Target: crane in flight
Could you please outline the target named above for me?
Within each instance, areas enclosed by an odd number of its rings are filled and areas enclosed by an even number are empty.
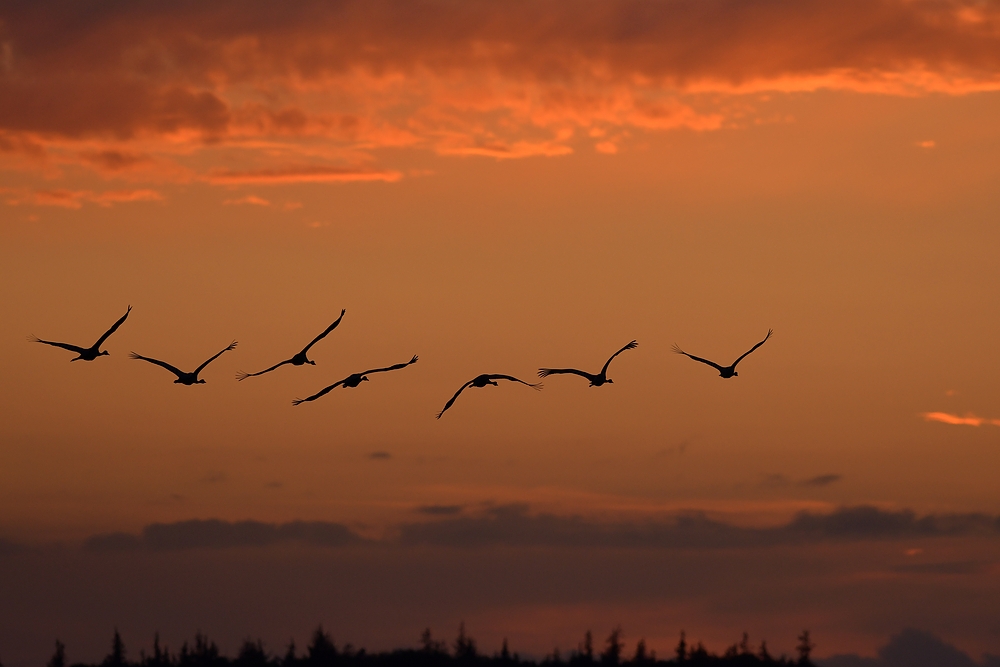
[[[69,361],[81,360],[92,361],[101,356],[108,356],[109,352],[99,350],[100,347],[110,335],[111,335],[124,323],[130,312],[132,306],[129,305],[126,313],[89,348],[85,348],[71,344],[66,343],[43,340],[35,336],[30,336],[29,341],[41,343],[75,352],[78,356]]]
[[[732,363],[730,366],[724,367],[716,363],[706,359],[695,356],[683,351],[676,343],[672,348],[675,353],[684,355],[693,360],[703,363],[712,367],[719,371],[719,376],[725,379],[737,376],[736,367],[743,359],[766,342],[772,334],[773,330],[769,329],[764,339],[756,344]]]
[[[194,371],[189,373],[182,371],[168,363],[156,359],[143,356],[133,352],[130,353],[130,358],[139,360],[143,360],[162,367],[175,374],[177,378],[174,383],[186,385],[204,384],[206,380],[198,379],[198,375],[206,366],[224,353],[237,347],[237,341],[234,340],[231,344],[211,357],[203,363]]]
[[[540,383],[531,384],[510,375],[498,374],[482,374],[464,384],[446,404],[442,410],[437,414],[436,418],[440,419],[444,413],[450,408],[461,393],[470,386],[480,388],[487,386],[487,385],[498,386],[497,380],[505,380],[520,383],[530,387],[536,390],[541,390],[544,386]]]
[[[259,376],[274,370],[285,364],[291,364],[295,366],[301,366],[306,364],[315,365],[313,360],[308,359],[307,354],[310,348],[322,339],[339,325],[347,309],[343,309],[339,318],[329,326],[300,351],[290,358],[280,362],[264,370],[253,373],[247,373],[240,370],[236,376],[237,380],[241,381],[249,377]]]
[[[318,399],[339,386],[348,387],[358,387],[362,381],[369,381],[368,375],[376,373],[384,372],[402,369],[418,361],[418,356],[414,355],[408,362],[397,364],[387,367],[372,369],[350,375],[346,378],[326,387],[315,394],[304,399],[296,399],[291,402],[296,406],[302,403]]]
[[[565,368],[561,369],[553,368],[539,368],[538,375],[541,379],[550,375],[559,374],[576,374],[590,381],[590,387],[601,386],[607,383],[613,383],[613,380],[607,378],[607,371],[610,364],[615,357],[624,351],[636,348],[639,345],[635,339],[613,354],[607,361],[599,374],[593,374],[573,368]]]

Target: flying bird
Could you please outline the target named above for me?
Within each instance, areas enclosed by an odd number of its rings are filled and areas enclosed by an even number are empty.
[[[139,360],[143,360],[162,367],[175,374],[177,378],[174,383],[187,385],[200,384],[204,384],[206,380],[198,379],[198,374],[210,363],[227,351],[232,350],[237,347],[237,341],[234,340],[231,344],[211,357],[203,363],[194,371],[190,373],[182,371],[175,367],[165,362],[140,355],[134,352],[130,352],[130,358]]]
[[[109,336],[113,334],[127,318],[132,307],[129,305],[126,313],[89,348],[83,348],[72,344],[43,340],[35,336],[28,337],[30,341],[41,343],[65,349],[76,353],[79,355],[69,361],[83,360],[91,361],[100,356],[109,355],[107,351],[100,351],[99,348]]]
[[[512,376],[500,374],[482,374],[464,384],[446,404],[442,410],[437,414],[436,418],[440,419],[445,412],[450,408],[461,393],[470,386],[480,388],[489,385],[498,386],[497,380],[501,379],[520,383],[530,387],[536,390],[540,390],[543,386],[541,383],[531,384]]]
[[[373,369],[353,374],[344,379],[326,387],[317,393],[304,399],[296,399],[291,402],[296,406],[304,402],[316,400],[329,392],[339,386],[348,387],[358,387],[362,381],[369,381],[367,375],[377,373],[402,369],[418,361],[418,356],[414,355],[408,362],[397,364],[387,367]]]
[[[307,354],[310,348],[322,339],[339,325],[347,310],[342,310],[341,316],[299,352],[289,359],[280,362],[262,371],[254,373],[248,373],[241,371],[237,373],[236,378],[241,381],[249,377],[259,376],[274,370],[285,364],[291,364],[296,366],[300,366],[306,364],[315,365],[315,362],[307,358]]]
[[[723,367],[709,360],[692,355],[685,352],[675,343],[672,350],[676,353],[684,355],[696,361],[709,365],[719,371],[720,378],[730,378],[738,375],[735,369],[739,362],[766,342],[773,332],[770,328],[764,339],[755,345],[740,357],[728,367]]]
[[[553,374],[575,374],[590,380],[590,386],[600,386],[606,383],[613,383],[613,380],[607,378],[607,371],[610,364],[617,355],[624,351],[636,348],[638,343],[634,340],[613,354],[607,361],[599,374],[595,375],[576,369],[569,368],[565,369],[543,368],[539,369],[538,376],[543,378]]]

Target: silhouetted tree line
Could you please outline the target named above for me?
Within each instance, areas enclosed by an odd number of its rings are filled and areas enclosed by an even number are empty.
[[[748,634],[744,633],[741,640],[728,647],[721,655],[709,652],[702,643],[689,644],[683,631],[670,658],[659,658],[640,638],[631,656],[626,654],[621,627],[615,628],[607,638],[601,651],[595,652],[592,632],[588,631],[577,648],[564,657],[558,649],[536,662],[511,652],[505,637],[500,650],[491,655],[481,651],[462,623],[452,645],[434,638],[429,628],[422,633],[418,648],[369,653],[348,643],[338,647],[321,626],[314,631],[305,652],[300,653],[292,640],[281,655],[269,653],[260,640],[245,640],[234,658],[222,655],[214,642],[199,631],[192,642],[184,642],[178,651],[172,652],[160,643],[159,634],[155,635],[151,652],[140,651],[137,658],[130,660],[119,632],[115,630],[110,652],[101,662],[94,665],[76,663],[68,667],[492,667],[656,667],[677,666],[694,667],[720,665],[749,666],[769,665],[810,667],[813,644],[806,630],[798,638],[795,657],[774,656],[769,652],[766,641],[751,646]],[[57,640],[54,653],[46,667],[67,667],[65,645]]]

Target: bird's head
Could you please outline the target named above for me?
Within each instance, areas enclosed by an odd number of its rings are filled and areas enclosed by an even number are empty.
[[[364,381],[369,381],[369,378],[366,376],[362,376],[361,380]]]
[[[489,382],[490,385],[495,386],[499,386],[497,381],[491,380]]]
[[[101,351],[99,354],[99,356],[110,356],[110,354],[109,352],[105,350],[106,351]]]
[[[734,377],[738,376],[738,372],[734,371],[733,374]]]
[[[312,360],[307,360],[307,363],[311,365],[316,365],[316,362]]]
[[[612,379],[607,379],[606,383],[612,384],[614,383]]]
[[[207,382],[203,379],[199,379],[195,382],[198,384],[204,384]]]

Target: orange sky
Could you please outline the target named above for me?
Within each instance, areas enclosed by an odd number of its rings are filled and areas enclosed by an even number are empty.
[[[75,548],[92,536],[193,519],[332,522],[391,547],[386,572],[424,571],[398,537],[412,525],[464,517],[488,522],[497,507],[612,526],[666,522],[693,510],[722,523],[760,528],[785,525],[797,513],[866,506],[924,516],[999,514],[1000,414],[996,385],[1000,154],[1000,8],[994,2],[669,2],[350,2],[338,4],[178,3],[169,10],[133,4],[11,3],[0,9],[0,330],[0,537],[14,545],[7,576],[44,583],[47,559],[18,561],[21,549]],[[955,602],[926,617],[906,617],[912,602],[888,594],[882,626],[860,629],[850,615],[865,598],[828,593],[829,610],[745,607],[736,618],[709,604],[725,583],[707,576],[702,596],[644,595],[571,599],[556,585],[548,594],[484,592],[452,597],[376,625],[343,626],[353,642],[403,644],[425,624],[475,618],[481,635],[539,651],[573,646],[589,623],[631,623],[668,645],[682,624],[720,643],[746,629],[788,650],[804,622],[828,642],[820,652],[867,651],[907,623],[940,633],[974,652],[1000,652],[996,628],[956,619],[997,616],[997,536],[971,532],[914,544],[885,534],[830,548],[771,545],[768,559],[797,565],[760,574],[778,590],[838,589],[827,574],[835,552],[842,583],[887,567],[902,590]],[[30,625],[0,638],[0,659],[16,667],[45,659],[53,635],[86,637],[130,622],[136,644],[160,626],[186,636],[183,601],[162,619],[108,603],[86,626],[39,603],[27,619],[0,601],[0,620]],[[513,385],[467,390],[440,422],[433,417],[461,384],[481,373],[508,373],[529,380],[541,365],[598,370],[609,355],[633,338],[640,344],[611,364],[612,385],[591,389],[580,377],[549,377],[541,393]],[[134,310],[97,361],[68,363],[71,353],[25,342],[28,335],[89,345],[129,306]],[[130,350],[190,369],[236,338],[241,344],[204,370],[205,386],[179,387],[165,370],[127,359]],[[343,310],[343,324],[311,351],[317,366],[289,367],[237,384],[235,372],[259,370],[295,353]],[[418,364],[294,408],[290,403],[356,371],[406,361],[415,353]],[[308,627],[287,627],[250,615],[245,629],[206,619],[197,627],[238,638],[253,630],[276,645]],[[770,329],[776,334],[728,379],[671,352],[671,344],[728,364]],[[353,558],[310,548],[246,556],[285,565],[331,557],[348,573]],[[977,563],[971,574],[946,577],[895,564]],[[82,552],[68,571],[113,570],[104,557]],[[735,567],[761,559],[733,546],[717,557]],[[231,555],[181,554],[211,569]],[[604,558],[594,545],[574,550],[581,563]],[[545,572],[528,547],[513,560]],[[465,568],[462,546],[436,546]],[[569,621],[537,624],[560,607]],[[371,616],[397,603],[379,597]],[[653,626],[670,609],[668,628]]]

